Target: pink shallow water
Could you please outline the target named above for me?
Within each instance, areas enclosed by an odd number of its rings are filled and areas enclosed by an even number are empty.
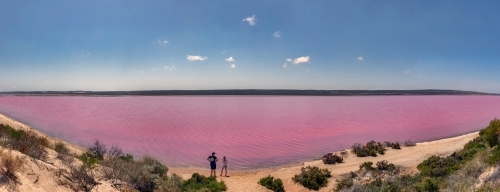
[[[89,146],[96,138],[108,145],[116,144],[122,147],[125,152],[138,156],[147,154],[157,157],[171,166],[185,166],[208,167],[207,158],[213,150],[220,158],[224,155],[228,157],[231,169],[240,169],[275,166],[319,157],[325,153],[347,148],[356,142],[366,142],[370,140],[384,141],[386,140],[403,142],[408,139],[415,141],[427,141],[465,134],[486,127],[493,118],[500,117],[500,97],[496,96],[366,96],[334,97],[310,97],[286,96],[278,97],[256,96],[185,96],[101,97],[23,97],[5,96],[0,98],[0,112],[30,125],[50,135],[64,139],[78,145]]]

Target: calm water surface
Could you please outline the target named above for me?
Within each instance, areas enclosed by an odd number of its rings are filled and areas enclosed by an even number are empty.
[[[108,145],[116,144],[122,147],[125,152],[140,155],[153,155],[171,166],[187,166],[208,167],[207,158],[214,150],[221,159],[224,154],[230,162],[229,166],[233,169],[241,169],[273,166],[316,158],[326,153],[347,148],[356,142],[365,142],[372,140],[382,141],[386,140],[403,142],[408,139],[415,141],[425,141],[460,135],[484,128],[494,117],[500,117],[500,97],[496,96],[361,96],[339,97],[313,97],[285,96],[279,97],[257,96],[179,96],[107,97],[8,97],[0,97],[0,112],[30,125],[50,135],[64,139],[78,145],[89,146],[96,138]]]

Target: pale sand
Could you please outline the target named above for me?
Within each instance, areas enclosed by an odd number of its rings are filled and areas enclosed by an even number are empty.
[[[300,173],[300,168],[304,166],[317,166],[321,168],[327,168],[332,172],[332,176],[329,180],[328,186],[319,190],[322,191],[328,191],[334,188],[336,181],[341,175],[358,170],[361,163],[368,161],[376,162],[384,160],[401,167],[408,172],[417,172],[416,166],[425,159],[433,155],[446,156],[457,150],[462,149],[467,142],[478,136],[478,132],[475,132],[456,137],[427,142],[419,143],[414,147],[404,147],[400,150],[387,150],[386,154],[375,157],[366,157],[360,158],[350,153],[344,159],[344,163],[333,165],[325,165],[319,160],[307,162],[301,164],[291,165],[274,168],[267,168],[251,170],[239,170],[235,171],[231,170],[231,165],[228,166],[228,175],[231,177],[222,177],[218,176],[218,180],[223,180],[227,185],[229,191],[270,191],[258,184],[259,179],[269,175],[282,180],[286,191],[310,191],[299,185],[294,183],[291,179],[294,175]],[[30,180],[24,180],[21,188],[30,191],[54,191],[55,183],[49,179],[45,179],[34,183]],[[169,173],[175,173],[187,179],[195,172],[205,175],[209,175],[211,170],[202,168],[191,168],[169,167]],[[31,129],[31,127],[0,114],[0,123],[7,124],[15,128]],[[73,151],[77,153],[84,152],[84,148],[65,142]],[[98,191],[114,191],[106,182],[99,186]],[[46,136],[52,142],[59,141],[64,142],[57,138]],[[33,130],[42,135],[47,135],[34,129]],[[220,175],[220,166],[216,174]]]

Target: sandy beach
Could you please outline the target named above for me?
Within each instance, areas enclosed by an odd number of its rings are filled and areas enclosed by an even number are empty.
[[[319,160],[300,163],[278,167],[249,170],[232,170],[230,163],[228,166],[228,175],[231,177],[218,177],[218,180],[223,180],[227,185],[229,191],[270,191],[257,183],[260,179],[269,175],[283,180],[284,187],[286,191],[309,191],[309,190],[293,182],[291,178],[300,172],[300,168],[304,166],[317,166],[321,168],[327,168],[332,172],[332,176],[329,180],[328,185],[318,191],[328,191],[334,188],[337,179],[342,175],[358,169],[360,164],[367,161],[375,162],[385,160],[398,166],[401,166],[405,172],[417,172],[416,166],[428,157],[433,155],[446,156],[457,150],[461,149],[470,140],[478,136],[478,131],[460,136],[427,142],[417,143],[417,146],[411,147],[404,147],[400,150],[388,149],[385,155],[380,155],[376,157],[366,157],[360,158],[350,153],[344,159],[344,163],[333,165],[325,165]],[[56,169],[58,165],[57,162],[46,166],[47,168],[36,168],[37,165],[28,165],[28,170],[32,170],[36,169],[37,173],[28,174],[28,172],[20,174],[22,185],[18,188],[22,191],[68,191],[57,186],[50,171]],[[27,125],[0,114],[0,124],[6,124],[19,129],[32,130],[41,135],[46,136],[52,144],[57,141],[64,142],[74,152],[78,154],[83,152],[85,148],[71,144],[58,138],[51,137]],[[207,168],[197,168],[169,167],[169,173],[176,173],[186,179],[196,172],[205,175],[210,175],[207,161]],[[102,183],[96,191],[115,191],[107,181],[100,181]],[[38,179],[32,176],[38,174]],[[220,175],[220,168],[217,170]]]

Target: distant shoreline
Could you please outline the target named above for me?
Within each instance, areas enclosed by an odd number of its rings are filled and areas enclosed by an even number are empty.
[[[304,90],[282,89],[226,89],[222,90],[150,90],[128,91],[26,91],[4,92],[0,92],[0,96],[405,96],[428,95],[500,95],[500,94],[485,93],[472,91],[450,90],[434,89],[412,90]]]

